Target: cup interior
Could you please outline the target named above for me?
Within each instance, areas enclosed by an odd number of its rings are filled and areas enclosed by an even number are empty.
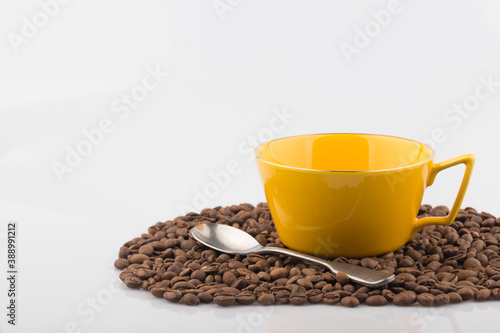
[[[312,135],[304,135],[278,139],[260,145],[256,150],[256,156],[267,162],[293,168],[328,171],[370,171],[392,169],[420,163],[432,158],[433,150],[428,146],[412,140],[390,136],[367,134],[316,134]]]

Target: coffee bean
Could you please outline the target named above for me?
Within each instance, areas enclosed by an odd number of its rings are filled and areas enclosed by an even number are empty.
[[[378,264],[378,262],[377,261],[370,258],[364,258],[360,260],[361,266],[372,269],[376,267]]]
[[[464,301],[474,298],[476,293],[474,289],[471,287],[467,287],[460,289],[457,291]]]
[[[360,303],[358,299],[352,296],[349,296],[342,298],[340,302],[342,303],[341,304],[347,307],[349,307],[354,308],[352,307],[357,307]]]
[[[306,297],[308,302],[312,304],[316,304],[321,302],[323,298],[323,293],[318,289],[311,289],[306,292]]]
[[[304,287],[305,289],[309,289],[313,288],[313,285],[311,281],[305,278],[299,278],[296,283],[300,286]]]
[[[480,289],[482,290],[478,290],[475,295],[475,300],[478,301],[484,301],[489,299],[491,295],[491,290],[489,289]]]
[[[447,294],[446,294],[442,293],[444,294],[435,295],[434,298],[434,303],[437,305],[444,305],[450,303],[450,296]]]
[[[130,253],[130,251],[128,247],[124,246],[122,246],[119,251],[119,258],[127,259],[127,258]]]
[[[134,289],[139,288],[142,286],[142,280],[136,277],[129,277],[124,280],[126,281],[124,281],[127,287],[132,288]]]
[[[289,298],[289,300],[290,304],[297,305],[302,305],[306,303],[307,302],[306,293],[304,292],[292,292]]]
[[[380,295],[373,295],[366,298],[365,302],[367,305],[374,306],[382,306],[387,304],[388,302],[386,298],[384,296]]]
[[[492,293],[492,295],[495,299],[500,300],[500,288],[497,288],[493,289],[491,295]]]
[[[481,264],[477,259],[473,258],[469,258],[467,259],[466,259],[462,266],[463,266],[464,269],[470,269],[474,268],[481,267]]]
[[[331,292],[327,292],[329,293],[325,293],[323,297],[323,302],[329,305],[333,305],[337,304],[340,300],[340,295],[337,293]]]
[[[206,292],[201,292],[197,294],[197,296],[199,299],[201,303],[211,303],[213,301],[213,297],[210,293]]]
[[[147,255],[143,254],[135,254],[131,256],[130,260],[129,260],[131,264],[142,264],[144,261],[149,259],[149,257]]]
[[[242,305],[249,305],[253,303],[254,303],[255,299],[256,299],[253,293],[241,293],[236,296],[236,302]]]
[[[163,298],[164,298],[168,301],[173,303],[177,302],[181,299],[182,295],[183,294],[179,291],[168,291],[164,293]]]
[[[282,291],[278,291],[276,295],[276,299],[278,303],[285,304],[289,303],[289,299],[291,294],[291,292],[287,290],[280,290]]]
[[[404,291],[395,295],[393,299],[393,304],[400,306],[407,306],[412,304],[415,303],[416,299],[416,295],[414,292],[410,291]]]
[[[236,280],[237,279],[235,275],[229,271],[227,271],[223,274],[222,281],[222,282],[228,286],[231,286]]]
[[[286,278],[288,274],[288,271],[284,268],[272,268],[270,272],[270,277],[272,280],[276,280],[282,278]]]
[[[128,260],[123,258],[120,258],[115,261],[114,265],[117,269],[121,269],[122,270],[129,266],[130,264]]]
[[[435,300],[435,296],[433,294],[429,293],[423,293],[418,295],[417,296],[417,302],[422,305],[425,306],[429,306],[434,305]]]
[[[197,305],[200,303],[200,299],[195,295],[191,293],[186,293],[181,299],[181,301],[185,304],[190,306]]]
[[[459,293],[455,292],[452,292],[448,293],[448,295],[450,298],[450,303],[459,303],[463,301],[463,300]]]
[[[343,285],[347,284],[349,282],[349,278],[348,275],[343,272],[338,272],[335,276],[336,281]]]
[[[257,300],[259,304],[267,306],[268,305],[274,305],[276,302],[275,296],[273,294],[269,293],[265,293],[261,295],[260,295]]]
[[[215,295],[214,300],[215,303],[220,306],[229,306],[235,303],[236,299],[236,297],[234,294],[226,293],[219,293]]]
[[[141,246],[139,249],[139,254],[141,254],[145,255],[149,257],[150,256],[154,253],[154,248],[149,244],[148,244]]]

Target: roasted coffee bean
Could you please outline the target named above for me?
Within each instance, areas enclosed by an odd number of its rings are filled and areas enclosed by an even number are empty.
[[[473,258],[469,258],[467,259],[466,259],[462,266],[463,266],[464,269],[470,269],[474,268],[481,267],[481,263],[477,259]]]
[[[135,254],[131,256],[130,260],[129,260],[131,264],[136,264],[134,263],[141,264],[146,260],[149,260],[149,257],[147,255],[143,254]]]
[[[452,292],[448,293],[448,295],[450,298],[450,303],[459,303],[463,301],[463,300],[459,293],[455,292]]]
[[[416,299],[416,294],[412,291],[404,291],[395,295],[392,302],[396,305],[401,306],[407,306],[412,304],[415,303]]]
[[[276,299],[274,295],[271,293],[265,293],[261,295],[260,295],[257,300],[259,304],[267,306],[268,305],[273,305],[276,303]]]
[[[154,251],[153,245],[147,244],[142,246],[139,249],[139,254],[143,254],[149,257],[149,256],[153,255]]]
[[[311,281],[305,278],[299,278],[296,283],[300,286],[306,288],[304,289],[309,289],[313,288],[313,285]]]
[[[342,303],[341,304],[347,307],[356,307],[361,304],[360,303],[358,299],[352,296],[349,296],[342,298],[340,302]]]
[[[181,301],[185,304],[190,306],[197,305],[200,303],[200,299],[195,295],[191,293],[186,293],[181,299]]]
[[[489,299],[491,295],[491,290],[489,289],[480,289],[482,290],[478,290],[475,295],[475,300],[478,301],[484,301]]]
[[[380,295],[373,295],[366,298],[365,302],[367,305],[374,306],[382,306],[387,304],[388,302],[386,298],[384,296]]]
[[[119,258],[127,259],[127,258],[130,253],[130,251],[128,247],[124,246],[122,246],[119,251]]]
[[[201,303],[211,303],[213,301],[213,297],[210,293],[206,292],[201,292],[197,294],[197,295]]]
[[[316,304],[321,302],[323,298],[323,294],[320,290],[316,289],[311,289],[306,292],[307,301],[312,304]]]
[[[165,298],[167,301],[172,302],[174,303],[179,301],[182,297],[182,293],[179,291],[168,291],[164,293],[163,298]]]
[[[498,300],[500,300],[500,288],[496,288],[494,289],[493,289],[491,293],[494,298]]]
[[[434,298],[434,304],[439,305],[444,305],[450,303],[450,297],[448,294],[442,293],[444,294],[435,295]]]
[[[217,293],[214,298],[214,301],[217,305],[222,306],[229,306],[235,303],[236,299],[236,297],[234,294],[228,293]]]
[[[335,276],[336,281],[343,285],[347,284],[349,282],[349,278],[348,275],[343,272],[338,272]]]
[[[423,293],[418,295],[417,296],[417,302],[422,305],[425,306],[429,306],[434,305],[435,300],[435,296],[433,294],[429,293]]]
[[[242,305],[249,305],[253,303],[254,303],[255,299],[256,299],[254,294],[252,293],[245,293],[247,292],[239,294],[236,297],[236,302]]]
[[[130,264],[128,260],[123,258],[120,258],[115,261],[114,265],[117,269],[121,269],[122,270],[129,266]]]
[[[289,300],[290,304],[297,305],[302,305],[306,303],[307,301],[306,293],[304,292],[292,292],[289,298]]]
[[[275,267],[271,269],[270,273],[270,277],[272,280],[276,280],[282,278],[286,278],[288,274],[288,271],[284,268],[277,268]]]
[[[228,224],[248,232],[264,245],[283,246],[275,229],[267,204],[251,205],[244,204],[203,210],[200,214],[192,213],[178,217],[171,221],[157,223],[149,228],[148,232],[127,242],[119,249],[118,258],[114,263],[116,268],[123,270],[119,277],[128,287],[148,289],[155,297],[163,297],[172,301],[195,305],[199,303],[234,304],[251,304],[256,301],[265,304],[294,304],[315,303],[336,304],[342,299],[348,306],[356,303],[352,299],[374,306],[392,302],[397,305],[409,305],[416,301],[423,305],[457,303],[473,298],[478,301],[500,298],[500,220],[487,213],[479,213],[470,207],[460,211],[454,223],[449,226],[427,226],[417,233],[413,239],[399,249],[381,256],[356,259],[340,257],[334,260],[374,269],[380,269],[396,274],[396,279],[387,286],[372,289],[350,282],[346,273],[333,274],[322,267],[282,255],[231,255],[204,248],[189,236],[189,229],[200,223],[207,222]],[[441,216],[450,211],[445,207],[424,205],[419,208],[419,216]]]
[[[330,292],[326,293],[325,293],[323,297],[323,302],[329,305],[333,305],[337,304],[340,300],[340,297],[338,293]]]
[[[142,286],[142,280],[136,277],[129,277],[124,279],[126,280],[124,281],[127,287],[132,288],[134,289],[139,288]]]

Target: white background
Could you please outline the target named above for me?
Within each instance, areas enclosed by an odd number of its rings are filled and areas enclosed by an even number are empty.
[[[355,309],[327,305],[223,308],[208,304],[192,308],[154,298],[146,292],[126,289],[118,280],[113,262],[122,243],[145,232],[150,225],[181,215],[183,205],[199,208],[246,202],[255,204],[265,199],[250,152],[254,143],[276,137],[318,132],[354,132],[390,134],[433,143],[437,151],[436,162],[465,153],[476,154],[476,166],[463,205],[500,215],[499,197],[500,85],[463,115],[448,113],[455,103],[472,102],[481,78],[500,82],[500,5],[494,1],[402,1],[388,23],[381,29],[371,13],[389,9],[389,1],[220,1],[227,11],[220,13],[210,1],[74,1],[59,5],[55,13],[17,47],[11,41],[14,35],[22,37],[23,26],[43,11],[38,1],[4,1],[0,6],[0,269],[6,271],[6,230],[8,221],[18,221],[18,324],[13,328],[6,319],[7,280],[0,278],[0,332],[86,332],[168,330],[235,332],[313,331],[472,332],[479,321],[485,321],[486,331],[497,328],[498,302],[467,303],[434,309],[361,306]],[[87,139],[81,131],[96,129],[104,118],[114,126],[69,173],[65,171],[60,182],[52,165],[65,163],[66,154]],[[112,104],[141,85],[149,67],[170,73],[126,117],[113,111]],[[464,169],[458,167],[440,174],[425,196],[424,203],[451,205]],[[209,173],[220,173],[229,161],[237,161],[239,173],[204,201],[199,195],[212,180]],[[376,26],[368,45],[354,44],[360,29]],[[347,44],[360,48],[348,59],[340,49]],[[284,124],[273,120],[277,112],[293,114]]]

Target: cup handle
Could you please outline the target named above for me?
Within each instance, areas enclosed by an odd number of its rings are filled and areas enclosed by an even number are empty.
[[[450,225],[454,220],[459,210],[463,200],[471,175],[475,159],[474,155],[470,154],[465,154],[440,163],[434,164],[427,180],[427,186],[431,186],[433,183],[437,174],[443,170],[459,164],[464,164],[466,168],[456,199],[448,215],[443,217],[428,217],[417,219],[415,226],[415,232],[427,225]]]

